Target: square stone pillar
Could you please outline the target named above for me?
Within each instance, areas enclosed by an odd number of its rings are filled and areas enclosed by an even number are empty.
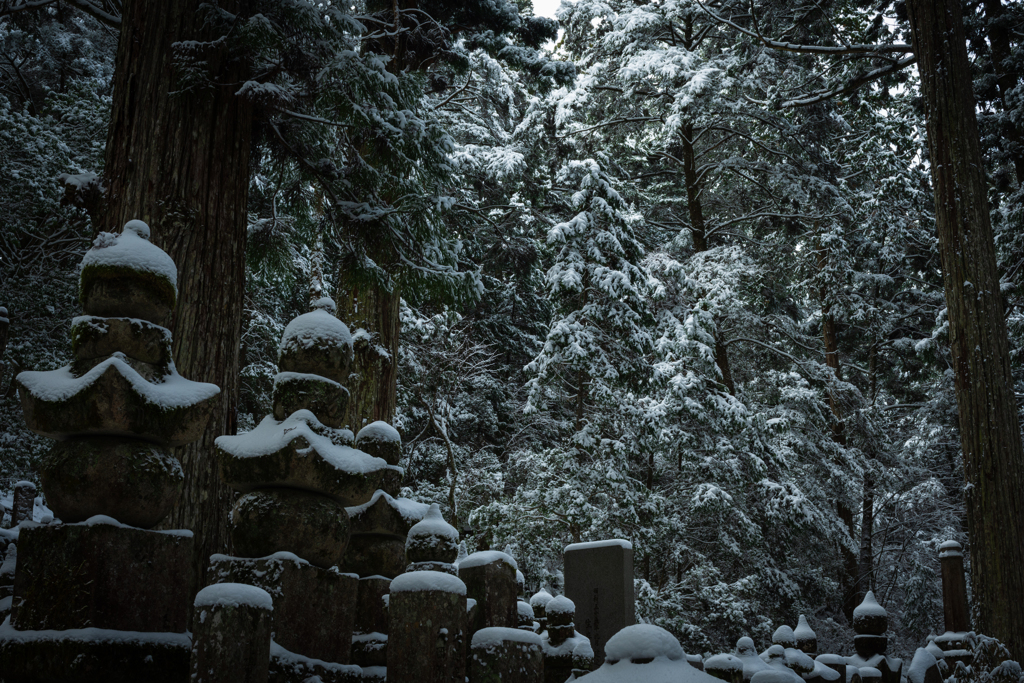
[[[628,541],[618,539],[588,543],[572,544],[565,548],[564,559],[565,595],[575,603],[575,629],[590,639],[595,655],[595,663],[599,666],[604,660],[604,647],[609,638],[623,628],[635,623],[633,576],[633,555],[632,544]]]

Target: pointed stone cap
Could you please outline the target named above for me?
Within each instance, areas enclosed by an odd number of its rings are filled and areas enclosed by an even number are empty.
[[[312,412],[301,409],[280,422],[269,415],[252,431],[239,435],[218,437],[215,441],[222,479],[236,490],[245,493],[267,487],[298,489],[323,494],[346,506],[362,505],[371,499],[383,480],[387,466],[385,462],[353,448],[339,444],[350,432],[328,428],[322,424]]]
[[[817,647],[816,634],[810,626],[805,616],[801,614],[799,617],[798,625],[794,632],[797,648],[808,654],[815,654]]]
[[[745,636],[738,639],[736,646],[737,655],[748,656],[757,656],[756,648],[754,641],[749,637]]]
[[[370,534],[405,539],[413,526],[424,519],[429,509],[429,505],[402,498],[395,499],[382,490],[377,490],[368,502],[361,505],[346,508],[351,522],[353,534]]]
[[[872,591],[868,591],[860,605],[853,610],[853,629],[859,635],[875,635],[880,636],[884,634],[888,627],[888,616],[886,611],[877,601]]]
[[[137,318],[165,327],[169,325],[177,294],[176,284],[177,269],[169,255],[150,241],[150,229],[143,221],[133,220],[127,223],[120,234],[101,232],[94,241],[92,247],[83,257],[80,281],[80,299],[86,314],[95,316]]]
[[[453,563],[458,555],[459,534],[456,529],[444,520],[438,504],[434,503],[430,507],[423,520],[414,525],[409,532],[406,543],[406,553],[410,563],[430,562]]]
[[[168,374],[156,382],[148,381],[132,368],[123,354],[116,353],[77,378],[70,366],[52,371],[20,373],[17,378],[25,420],[29,429],[43,436],[60,439],[76,436],[100,435],[139,438],[174,447],[193,442],[201,437],[220,391],[216,385],[190,381],[177,374],[172,365]]]
[[[336,306],[333,300],[325,297],[314,302],[312,311],[294,318],[286,327],[279,347],[278,364],[281,372],[324,376],[344,386],[348,384],[348,373],[353,354],[352,336],[347,325],[336,317]]]

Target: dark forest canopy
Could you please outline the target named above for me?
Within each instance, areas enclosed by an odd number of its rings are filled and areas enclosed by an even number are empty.
[[[208,436],[249,429],[267,413],[282,327],[326,292],[357,335],[357,365],[364,374],[349,423],[388,419],[403,433],[407,496],[440,504],[471,547],[512,549],[532,588],[558,584],[561,547],[570,542],[621,536],[635,545],[639,615],[675,632],[689,651],[725,651],[744,633],[764,641],[779,623],[812,616],[823,651],[849,647],[849,607],[871,589],[890,612],[896,653],[907,655],[942,622],[937,547],[948,539],[970,545],[958,397],[957,306],[950,305],[932,174],[936,114],[921,45],[920,3],[578,0],[559,9],[558,22],[534,17],[530,2],[430,2],[337,7],[304,2],[167,3],[160,40],[124,43],[153,2],[0,1],[0,303],[9,309],[9,340],[0,360],[0,490],[33,475],[46,444],[24,429],[11,377],[23,369],[52,369],[68,362],[67,324],[77,314],[77,265],[94,234],[142,217],[178,264],[184,285],[174,333],[181,374],[225,386],[225,409]],[[991,300],[1003,310],[1008,342],[977,361],[1004,365],[1003,433],[1020,437],[1012,396],[1024,394],[1021,187],[1022,3],[987,0],[963,4],[966,58],[958,86],[976,102],[978,147],[985,173],[973,189],[992,231]],[[208,548],[222,550],[225,500],[213,495],[204,505],[183,505],[176,523],[208,528]],[[193,480],[215,488],[202,468],[201,445],[193,457]],[[131,77],[141,79],[145,107],[125,95]]]

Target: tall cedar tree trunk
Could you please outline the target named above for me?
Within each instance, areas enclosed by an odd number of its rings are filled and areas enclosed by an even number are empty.
[[[839,359],[838,342],[838,326],[832,311],[829,293],[823,284],[819,293],[822,309],[822,337],[826,365],[832,370],[838,380],[842,380],[842,370]],[[842,609],[848,620],[852,621],[853,611],[857,602],[858,572],[858,556],[844,545],[841,549],[844,562],[844,574],[842,583],[844,594]],[[829,406],[834,418],[830,426],[833,440],[843,448],[847,444],[844,416],[834,392],[829,389],[828,396]],[[840,498],[837,502],[837,513],[853,540],[857,536],[853,510]],[[828,249],[818,244],[816,250],[817,267],[820,274],[828,268],[829,256]]]
[[[976,631],[1002,639],[1016,660],[1024,662],[1024,494],[1024,461],[1010,367],[1007,336],[990,220],[960,0],[908,0],[907,5],[925,105],[928,144],[934,189],[937,228],[942,265],[966,482],[966,502]]]
[[[360,285],[345,272],[339,272],[336,287],[339,316],[354,332],[359,327],[370,333],[370,338],[357,341],[349,385],[350,395],[347,421],[350,429],[356,432],[365,425],[378,420],[393,423],[397,401],[397,364],[400,331],[399,312],[400,296],[397,286],[390,292],[371,284]]]
[[[153,242],[168,252],[178,266],[178,300],[174,317],[174,357],[179,372],[189,379],[213,383],[222,388],[220,402],[201,440],[180,450],[185,476],[184,492],[165,525],[194,530],[197,578],[202,586],[210,554],[228,551],[228,517],[231,499],[229,491],[219,478],[212,441],[219,435],[235,433],[241,320],[245,285],[245,249],[252,112],[249,104],[233,94],[246,76],[237,65],[216,64],[219,55],[212,55],[213,80],[226,86],[175,96],[178,84],[171,48],[175,41],[205,38],[199,0],[155,3],[125,0],[115,70],[112,113],[105,158],[105,180],[109,193],[104,229],[118,229],[130,219],[141,219],[152,227]],[[220,6],[234,12],[243,3],[233,0],[221,0]]]

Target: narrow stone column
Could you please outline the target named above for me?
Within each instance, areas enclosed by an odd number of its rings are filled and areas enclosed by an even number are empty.
[[[961,544],[955,541],[946,541],[940,545],[939,554],[942,580],[945,628],[946,632],[965,632],[969,630],[969,612],[967,600],[962,548]]]
[[[21,521],[31,521],[33,517],[34,501],[37,495],[37,491],[36,487],[33,483],[26,481],[19,481],[14,488],[12,515],[12,528],[17,526]]]
[[[194,604],[193,637],[191,656],[191,683],[267,683],[269,670],[273,602],[269,593],[257,587],[233,583],[223,583],[206,587],[197,594]]]
[[[469,660],[469,683],[542,683],[544,675],[544,660],[540,636],[531,632],[518,629],[499,627],[487,627],[479,630],[473,635]]]
[[[470,620],[469,629],[471,634],[481,629],[494,627],[513,628],[518,626],[517,591],[516,574],[518,570],[514,559],[502,552],[494,551],[475,552],[461,562],[458,568],[459,576],[465,583],[468,597],[477,601],[477,611],[474,619]]]
[[[392,581],[389,603],[389,627],[387,655],[388,679],[401,682],[434,683],[464,683],[466,672],[466,586],[459,578],[446,573],[426,570],[405,573]]]

